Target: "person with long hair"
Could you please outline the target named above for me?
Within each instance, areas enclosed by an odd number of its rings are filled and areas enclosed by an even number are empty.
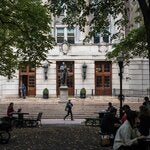
[[[13,108],[14,104],[15,103],[11,102],[8,107],[7,110],[7,115],[8,117],[12,117],[14,112],[15,112],[14,107]]]
[[[128,111],[127,114],[127,120],[121,125],[116,134],[114,141],[113,149],[116,150],[139,150],[143,149],[144,150],[143,144],[142,146],[140,141],[139,143],[139,140],[141,140],[145,138],[145,136],[141,135],[140,131],[139,133],[137,126],[138,127],[140,121],[139,118],[139,113],[135,111]]]

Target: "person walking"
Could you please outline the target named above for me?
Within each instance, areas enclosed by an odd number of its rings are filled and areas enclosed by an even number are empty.
[[[67,116],[71,115],[71,119],[73,122],[73,115],[72,111],[73,103],[72,105],[71,100],[68,100],[67,105],[66,103],[65,111],[67,111],[67,113],[65,117],[64,118],[65,121],[66,117],[69,117]]]

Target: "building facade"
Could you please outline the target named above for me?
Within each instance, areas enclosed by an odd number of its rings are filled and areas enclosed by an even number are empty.
[[[112,51],[112,46],[115,41],[110,41],[110,36],[103,36],[99,33],[88,42],[84,42],[84,39],[87,34],[87,32],[84,33],[80,31],[78,27],[72,29],[68,29],[66,25],[62,25],[61,21],[64,16],[54,17],[53,28],[53,34],[57,43],[52,50],[49,50],[48,59],[52,63],[43,62],[43,66],[38,68],[34,68],[30,66],[23,67],[16,71],[14,78],[10,79],[0,76],[0,97],[19,97],[21,94],[21,86],[23,82],[26,85],[27,95],[28,96],[42,97],[44,88],[45,89],[46,87],[49,91],[49,97],[59,97],[60,91],[59,92],[60,82],[60,66],[62,62],[66,62],[68,73],[67,77],[68,95],[71,97],[79,96],[82,88],[86,89],[87,96],[95,95],[100,96],[106,95],[109,96],[115,95],[116,97],[119,93],[119,77],[118,75],[119,71],[118,64],[114,63],[110,61],[106,60],[105,54],[110,51]],[[148,95],[149,83],[149,73],[148,68],[149,68],[147,59],[136,58],[131,60],[129,65],[124,65],[123,78],[123,94],[126,96],[144,96]],[[112,35],[116,32],[116,27],[112,25],[115,23],[111,17],[110,19],[111,24],[109,30]]]

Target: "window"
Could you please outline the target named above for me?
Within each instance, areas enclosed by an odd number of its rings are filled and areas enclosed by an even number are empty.
[[[57,43],[63,43],[64,41],[64,28],[57,28]]]
[[[96,87],[102,87],[102,76],[97,76],[96,79]]]
[[[103,37],[103,42],[108,43],[109,43],[109,35],[105,34]]]
[[[95,33],[94,40],[95,45],[96,43],[100,43],[100,37],[97,33],[96,35]]]
[[[104,72],[110,72],[110,64],[104,64]]]
[[[74,44],[74,29],[67,29],[67,39],[68,43]]]
[[[110,87],[110,76],[104,76],[104,87]]]
[[[57,38],[56,36],[57,43],[63,43],[65,39],[68,43],[74,44],[75,43],[74,30],[74,29],[63,28],[61,27],[59,28],[57,28]]]

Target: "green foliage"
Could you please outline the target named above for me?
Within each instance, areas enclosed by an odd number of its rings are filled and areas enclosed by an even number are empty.
[[[84,88],[82,88],[80,92],[81,93],[86,94],[86,89]]]
[[[43,96],[45,93],[45,95],[49,94],[49,91],[46,87],[43,91]]]
[[[54,40],[50,34],[51,30],[50,29],[50,23],[51,19],[50,17],[50,13],[47,7],[48,6],[43,5],[41,1],[42,0],[1,0],[0,3],[0,50],[1,54],[0,59],[0,75],[4,75],[2,76],[8,75],[14,73],[19,64],[21,63],[21,65],[26,64],[24,65],[29,64],[33,66],[37,66],[41,64],[41,60],[42,61],[46,60],[48,50],[52,48]]]
[[[50,7],[50,9],[54,14],[59,16],[66,8],[67,17],[63,20],[65,24],[66,24],[70,27],[74,26],[75,25],[79,25],[80,28],[83,32],[85,24],[90,26],[90,35],[88,36],[92,36],[96,34],[94,33],[104,33],[108,32],[108,28],[110,24],[110,15],[115,19],[117,18],[117,14],[118,15],[121,13],[125,16],[125,10],[124,12],[125,7],[124,2],[126,1],[118,0],[92,0],[88,2],[90,3],[86,3],[85,0],[51,0]],[[122,24],[125,23],[127,18],[126,17],[121,17],[119,21],[117,20],[116,19],[116,23],[118,26],[118,30],[122,30]],[[87,17],[89,14],[93,16],[90,20],[87,20]]]
[[[112,52],[108,52],[106,55],[108,59],[115,59],[120,53],[124,53],[126,58],[124,59],[128,60],[131,59],[136,56],[140,57],[144,57],[143,58],[148,56],[147,40],[145,27],[143,26],[140,27],[140,28],[132,30],[125,38],[120,41],[120,43],[116,44],[113,46],[113,50]]]
[[[83,87],[80,91],[80,98],[86,98],[86,89],[84,88]]]
[[[86,98],[86,89],[84,88],[83,87],[80,91],[80,98]]]
[[[84,31],[84,27],[89,24],[90,29],[89,36],[87,37],[91,37],[97,33],[101,33],[102,35],[109,34],[108,28],[110,27],[110,23],[114,21],[114,25],[116,25],[118,32],[113,35],[112,34],[112,38],[119,38],[124,36],[124,32],[125,28],[126,27],[129,20],[129,12],[127,7],[126,7],[128,2],[129,3],[132,1],[122,0],[51,0],[50,3],[50,9],[54,14],[59,16],[66,8],[67,17],[62,21],[70,27],[77,25],[79,26],[80,30]],[[144,21],[144,23],[146,31],[144,31],[145,35],[142,34],[143,36],[139,36],[140,30],[131,32],[125,40],[122,40],[120,45],[115,45],[114,47],[116,50],[111,53],[108,54],[108,58],[113,56],[117,57],[120,51],[124,51],[124,53],[127,53],[128,58],[133,58],[133,56],[139,56],[146,57],[147,53],[147,49],[149,49],[149,58],[150,56],[150,14],[149,16],[150,8],[150,2],[146,0],[137,0],[135,1],[139,4],[140,10],[138,7],[137,10],[138,11],[142,12],[143,17],[143,19],[141,15],[140,17],[134,16],[136,17],[134,21],[137,22]],[[91,15],[93,16],[90,19],[86,16]],[[144,41],[140,41],[142,37],[144,38]],[[148,44],[148,48],[145,48],[146,44]],[[111,22],[111,18],[115,19]],[[144,36],[147,35],[147,40]],[[122,15],[121,17],[119,16]],[[136,39],[131,39],[134,38]],[[137,39],[137,44],[136,42]],[[143,51],[144,53],[141,52]]]

